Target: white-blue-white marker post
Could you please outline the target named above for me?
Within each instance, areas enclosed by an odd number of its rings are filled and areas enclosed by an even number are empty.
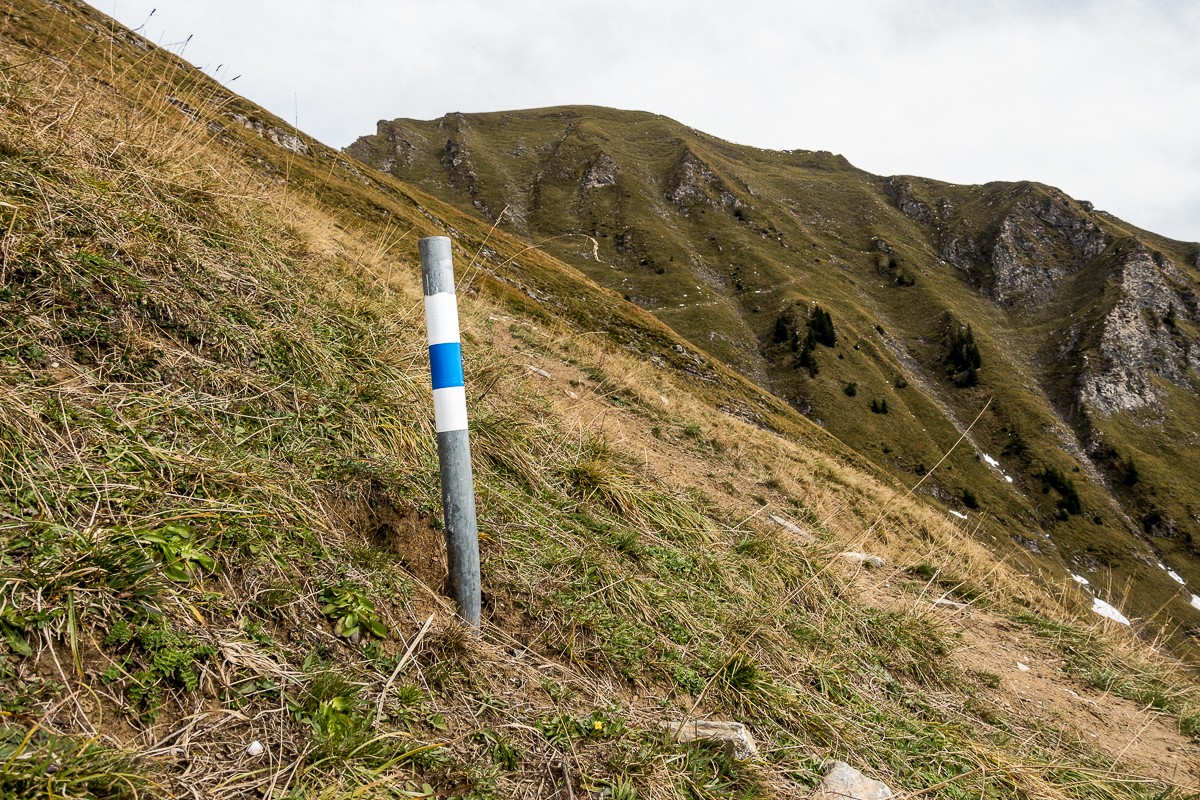
[[[434,408],[441,479],[450,592],[464,621],[477,630],[480,622],[480,572],[476,515],[461,348],[450,239],[446,237],[427,237],[419,241],[434,401]]]

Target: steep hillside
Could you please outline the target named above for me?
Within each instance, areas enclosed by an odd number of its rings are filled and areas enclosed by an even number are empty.
[[[968,434],[968,442],[922,489],[1001,548],[1026,551],[1046,564],[1130,591],[1132,614],[1159,618],[1187,633],[1200,630],[1199,471],[1179,468],[1200,458],[1198,245],[1170,241],[1135,228],[1047,186],[1030,183],[957,186],[917,178],[872,176],[827,152],[769,152],[727,143],[659,116],[583,106],[492,114],[452,114],[435,121],[394,120],[347,148],[348,153],[529,238],[661,319],[701,349],[776,394],[902,483],[913,481],[940,457],[941,447],[987,409]]]
[[[1194,796],[1200,784],[1200,701],[1193,668],[1142,643],[1154,625],[1136,620],[1132,632],[1090,613],[1092,597],[1060,571],[1032,580],[803,416],[697,350],[656,319],[538,249],[315,142],[80,2],[19,0],[0,6],[0,634],[0,796],[27,798],[785,798],[806,796],[833,757],[916,797],[1135,798]],[[484,611],[478,636],[459,625],[443,594],[444,560],[416,240],[432,233],[454,238],[482,543]],[[757,739],[757,756],[667,733],[664,724],[738,719]],[[951,429],[939,452],[958,452]],[[944,468],[931,458],[927,483]]]

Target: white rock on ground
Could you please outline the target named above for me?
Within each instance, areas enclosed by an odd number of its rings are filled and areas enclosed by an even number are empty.
[[[814,792],[809,796],[809,800],[891,800],[894,796],[893,791],[884,783],[868,778],[860,772],[844,762],[835,760],[828,763],[830,768]]]
[[[769,518],[775,523],[794,535],[806,541],[810,542],[814,541],[814,537],[803,529],[791,522],[781,517],[774,514],[768,514]]]
[[[748,728],[742,723],[704,720],[689,721],[683,723],[669,722],[663,724],[678,741],[685,742],[701,739],[714,741],[723,745],[730,756],[740,761],[756,757],[758,752],[756,743]]]
[[[883,567],[886,563],[884,559],[878,556],[852,551],[847,551],[840,554],[841,557],[853,562],[872,567]]]

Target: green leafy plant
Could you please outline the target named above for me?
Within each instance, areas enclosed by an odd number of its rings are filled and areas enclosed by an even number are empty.
[[[202,664],[217,653],[216,647],[202,642],[176,627],[165,617],[146,614],[133,619],[119,619],[110,628],[104,644],[125,655],[119,664],[109,668],[103,676],[107,682],[117,681],[122,674],[127,674],[126,695],[132,706],[141,709],[143,719],[152,722],[162,701],[164,689],[181,689],[190,693],[198,688]]]
[[[213,572],[216,568],[216,562],[205,550],[204,546],[196,542],[193,531],[187,526],[175,522],[150,530],[142,531],[137,534],[138,539],[154,548],[163,567],[163,573],[172,580],[180,582],[189,582],[195,580],[203,574]]]
[[[637,800],[638,796],[638,792],[632,781],[625,778],[618,778],[608,784],[602,792],[601,797],[610,800]]]
[[[515,772],[520,768],[522,757],[521,750],[508,738],[495,731],[488,730],[477,734],[477,738],[487,749],[490,753],[493,764],[508,772]]]
[[[374,605],[359,586],[348,582],[343,582],[336,585],[326,587],[321,591],[322,614],[334,621],[334,631],[336,635],[357,640],[367,635],[372,635],[380,639],[387,638],[387,629],[380,621]]]

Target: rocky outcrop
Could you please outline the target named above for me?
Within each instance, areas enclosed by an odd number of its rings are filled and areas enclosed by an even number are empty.
[[[239,124],[265,138],[283,149],[306,157],[309,153],[309,146],[295,134],[281,128],[268,125],[261,120],[235,112],[229,114],[229,117]]]
[[[487,217],[492,218],[490,210],[480,195],[477,175],[472,164],[470,153],[464,142],[452,136],[446,140],[441,153],[441,162],[452,184],[461,189],[470,197],[473,206]]]
[[[1037,308],[1047,303],[1059,283],[1105,251],[1110,242],[1085,207],[1055,193],[1046,194],[1031,191],[1016,200],[990,233],[942,233],[939,244],[940,257],[967,273],[1001,305]]]
[[[685,210],[693,204],[703,203],[717,209],[739,209],[745,204],[737,197],[726,183],[718,176],[690,148],[686,148],[668,180],[665,196],[669,201]]]
[[[1139,246],[1123,257],[1118,274],[1119,299],[1102,319],[1102,334],[1094,352],[1084,353],[1077,391],[1078,402],[1085,408],[1107,414],[1155,406],[1161,398],[1161,391],[1155,384],[1154,377],[1181,386],[1187,386],[1189,372],[1200,371],[1200,350],[1179,325],[1184,321],[1195,324],[1198,320],[1196,294],[1187,285],[1185,276],[1165,257],[1153,255]]]
[[[895,204],[898,209],[907,216],[925,225],[933,225],[935,221],[935,216],[929,205],[917,197],[912,183],[894,176],[885,181],[885,193]]]
[[[606,153],[600,152],[589,165],[584,175],[582,183],[582,189],[596,189],[615,185],[617,181],[618,166],[614,159]]]
[[[387,172],[403,179],[407,171],[423,159],[425,153],[429,148],[429,139],[411,126],[385,120],[377,121],[376,135],[361,137],[345,148],[344,152],[382,171]]]

